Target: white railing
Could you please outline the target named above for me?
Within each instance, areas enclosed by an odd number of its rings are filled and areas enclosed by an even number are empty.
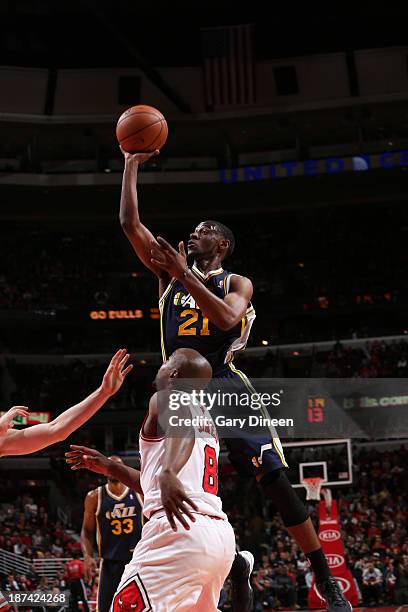
[[[7,574],[14,571],[20,574],[27,574],[33,572],[32,561],[22,556],[0,548],[0,573]]]
[[[0,574],[7,574],[11,572],[15,572],[19,574],[29,574],[33,572],[40,576],[45,576],[48,578],[52,578],[56,576],[58,572],[65,570],[66,563],[72,558],[49,558],[29,559],[23,556],[1,549],[0,550]]]
[[[44,558],[42,559],[34,559],[32,562],[34,572],[40,576],[45,576],[48,578],[52,578],[56,576],[59,571],[65,571],[65,567],[67,562],[71,560],[71,558]]]

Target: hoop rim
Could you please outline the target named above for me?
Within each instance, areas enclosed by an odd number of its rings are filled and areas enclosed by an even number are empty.
[[[321,489],[326,479],[318,476],[308,477],[302,479],[302,484],[306,489],[307,493],[306,500],[320,500]]]

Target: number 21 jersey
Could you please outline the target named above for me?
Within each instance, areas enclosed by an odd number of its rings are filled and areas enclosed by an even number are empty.
[[[191,348],[196,350],[208,360],[213,369],[213,377],[222,376],[223,372],[228,368],[227,364],[233,359],[234,352],[245,348],[255,316],[255,310],[250,302],[241,321],[230,330],[222,330],[216,327],[207,317],[195,300],[178,280],[173,277],[159,301],[160,312],[161,344],[163,361],[167,360],[173,352],[179,348]],[[229,293],[232,274],[221,268],[211,271],[206,276],[194,265],[190,271],[196,275],[213,294],[222,299]]]

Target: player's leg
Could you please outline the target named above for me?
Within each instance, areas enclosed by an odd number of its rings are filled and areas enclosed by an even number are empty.
[[[198,612],[212,612],[218,609],[217,607],[220,597],[220,593],[224,583],[230,571],[235,553],[235,536],[231,525],[226,521],[202,517],[205,529],[201,529],[202,547],[207,550],[206,556],[206,560],[208,564],[208,575],[202,586],[201,593],[194,609]],[[211,544],[211,554],[208,553],[208,538],[210,538]],[[209,523],[208,527],[205,526],[205,522]]]
[[[256,477],[266,496],[270,499],[280,514],[285,527],[308,558],[316,577],[320,592],[324,594],[329,610],[340,612],[349,612],[351,607],[342,594],[336,582],[333,578],[316,532],[304,505],[287,478],[285,471],[287,464],[279,438],[268,435],[260,436],[242,433],[242,437],[230,438],[225,439],[231,462],[240,474]],[[245,585],[245,576],[248,570],[237,555],[231,571],[234,612],[247,612],[250,608],[246,602],[248,598],[248,590]],[[225,381],[225,388],[243,394],[247,393],[252,394],[257,392],[242,372],[234,370]],[[219,387],[221,381],[214,381]]]
[[[100,571],[97,602],[98,600],[98,606],[97,608],[98,612],[109,612],[110,607],[115,593],[119,584],[125,568],[125,564],[120,562],[107,560],[101,560]]]

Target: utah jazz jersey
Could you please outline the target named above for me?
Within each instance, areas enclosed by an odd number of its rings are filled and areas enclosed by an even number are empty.
[[[101,558],[106,560],[129,561],[132,555],[133,550],[140,539],[142,526],[142,500],[138,494],[126,487],[122,495],[118,496],[113,494],[109,489],[108,484],[98,487],[98,504],[96,514],[98,551]]]
[[[166,289],[159,301],[161,320],[161,344],[163,361],[167,360],[174,351],[179,348],[191,348],[196,350],[204,356],[210,363],[213,369],[213,376],[220,376],[232,359],[235,351],[243,349],[246,345],[252,324],[255,317],[255,311],[250,302],[244,316],[239,323],[231,329],[226,331],[218,328],[209,320],[194,299],[179,280],[173,278]],[[233,274],[221,268],[211,271],[206,276],[194,265],[191,270],[213,294],[222,299],[227,295],[230,289],[230,282]]]

